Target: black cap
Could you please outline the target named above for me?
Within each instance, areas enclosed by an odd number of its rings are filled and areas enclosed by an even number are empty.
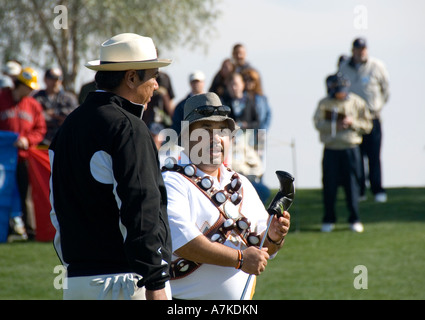
[[[367,46],[366,39],[362,38],[358,38],[353,41],[353,48],[366,48]]]
[[[347,78],[343,75],[340,73],[336,73],[338,74],[331,75],[326,78],[327,90],[329,95],[333,97],[337,92],[343,92],[348,93],[350,88],[351,84],[348,78]]]

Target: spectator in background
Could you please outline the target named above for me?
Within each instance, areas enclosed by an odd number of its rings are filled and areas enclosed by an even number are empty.
[[[42,107],[37,100],[30,96],[33,90],[38,89],[37,74],[33,68],[25,67],[17,77],[14,83],[14,88],[8,88],[0,91],[0,130],[9,131],[17,133],[18,137],[15,144],[18,149],[17,180],[25,229],[28,236],[31,239],[35,237],[35,227],[32,222],[34,217],[33,208],[30,201],[28,165],[28,149],[39,144],[43,139],[46,133],[46,124],[44,119]]]
[[[210,88],[209,89],[210,92],[213,92],[217,94],[220,98],[220,99],[227,95],[228,93],[227,91],[226,80],[230,74],[234,72],[235,67],[231,59],[225,59],[222,63],[220,70],[218,71],[214,77]]]
[[[242,130],[239,130],[235,136],[236,142],[234,146],[231,162],[229,165],[235,170],[242,173],[249,179],[256,189],[261,199],[265,204],[270,194],[270,190],[261,182],[264,171],[264,166],[261,153],[258,149],[258,139],[257,134],[260,127],[261,120],[259,116],[261,112],[256,111],[255,98],[251,98],[250,94],[245,89],[245,83],[241,73],[232,73],[227,81],[228,95],[221,100],[223,104],[231,107],[230,117],[234,119],[237,124]]]
[[[3,75],[0,79],[0,90],[4,88],[13,88],[15,82],[22,69],[21,63],[15,60],[10,60],[12,61],[9,61],[3,66],[2,71]]]
[[[93,79],[93,81],[86,83],[85,84],[81,86],[80,92],[78,96],[78,103],[79,105],[83,103],[89,93],[94,91],[97,89],[95,81]]]
[[[246,59],[247,54],[245,46],[239,43],[235,44],[232,50],[232,54],[233,62],[235,66],[235,70],[234,71],[239,73],[246,69],[254,69]]]
[[[50,68],[45,71],[44,80],[46,88],[37,92],[33,97],[42,105],[47,127],[47,132],[41,144],[45,146],[49,146],[58,129],[62,124],[67,116],[78,106],[77,97],[72,93],[64,90],[62,85],[63,77],[62,71],[58,68]]]
[[[325,83],[326,81],[326,89],[328,94],[329,94],[329,90],[332,85],[333,77],[335,77],[335,74],[334,74],[327,76]],[[337,62],[337,68],[339,69],[341,64],[350,59],[349,58],[349,57],[343,54],[344,55],[340,55]]]
[[[340,67],[342,63],[344,63],[349,60],[349,57],[347,55],[343,54],[341,55],[340,55],[338,59],[337,65],[338,69]]]
[[[258,123],[253,123],[252,126],[254,137],[253,136],[254,143],[253,147],[257,150],[257,154],[261,157],[263,167],[265,163],[266,137],[266,134],[271,122],[271,109],[269,105],[267,97],[264,95],[259,74],[255,69],[245,69],[242,73],[245,83],[245,91],[247,94],[250,101],[254,101],[256,116],[257,114]],[[253,183],[265,203],[270,195],[270,190],[262,183],[262,175],[256,177]],[[264,131],[257,130],[262,128]],[[263,169],[264,172],[265,167]]]
[[[156,80],[159,86],[158,90],[155,91],[154,94],[149,103],[149,107],[144,112],[142,118],[147,125],[158,149],[160,148],[163,139],[160,135],[161,130],[172,127],[172,118],[175,106],[173,100],[175,96],[170,77],[165,73],[160,71]]]
[[[198,70],[193,72],[189,76],[189,83],[191,90],[187,96],[178,103],[175,109],[172,121],[173,121],[172,127],[177,133],[179,135],[181,131],[181,121],[183,121],[184,111],[184,105],[187,99],[194,95],[198,94],[205,93],[205,74],[201,71]]]
[[[245,90],[245,83],[243,78],[240,73],[234,72],[228,78],[226,82],[227,84],[227,94],[221,98],[223,104],[231,107],[230,117],[234,119],[239,127],[242,129],[246,129],[251,122],[256,120],[256,116],[253,103],[248,100],[248,96]]]
[[[261,81],[259,73],[253,69],[246,69],[241,73],[245,83],[245,90],[247,93],[250,100],[254,100],[256,112],[258,116],[258,125],[254,128],[264,129],[268,129],[270,124],[271,118],[271,110],[266,97],[263,92]]]
[[[362,158],[367,158],[368,160],[370,186],[376,202],[387,202],[387,196],[386,192],[382,185],[381,151],[382,133],[380,115],[384,104],[388,101],[389,95],[389,78],[387,70],[384,64],[379,60],[370,56],[369,58],[366,40],[362,38],[358,38],[353,41],[352,50],[352,56],[348,60],[341,62],[339,71],[351,81],[350,91],[365,99],[373,120],[373,128],[371,132],[363,137],[363,141],[361,145]],[[360,197],[365,200],[366,180],[365,168],[362,169]],[[364,167],[363,159],[360,164]]]
[[[229,76],[227,83],[227,88],[228,94],[222,98],[223,104],[230,106],[232,108],[231,117],[234,118],[238,125],[242,129],[268,129],[271,119],[271,110],[269,106],[267,98],[263,93],[259,74],[253,69],[247,69],[242,73],[234,73]]]
[[[362,140],[362,134],[370,132],[372,128],[371,116],[364,100],[355,94],[349,92],[350,82],[340,74],[330,76],[328,96],[320,101],[314,115],[314,124],[320,135],[320,139],[324,146],[322,167],[324,212],[321,232],[331,232],[334,228],[336,220],[335,205],[338,185],[342,183],[345,192],[347,207],[350,213],[348,220],[351,230],[355,232],[363,232],[364,227],[360,220],[358,202],[360,191],[359,185],[360,171],[360,151],[359,146]]]

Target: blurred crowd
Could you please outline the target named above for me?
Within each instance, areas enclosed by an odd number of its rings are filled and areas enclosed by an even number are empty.
[[[202,70],[194,70],[188,74],[188,94],[180,101],[176,101],[171,79],[169,75],[161,71],[157,79],[159,87],[156,91],[142,117],[149,129],[158,149],[164,142],[161,131],[168,128],[174,129],[179,135],[183,118],[183,108],[187,99],[194,95],[209,91],[214,92],[219,96],[223,104],[231,107],[232,111],[231,115],[241,129],[238,137],[243,143],[236,144],[241,150],[235,150],[235,154],[242,155],[232,160],[232,167],[249,178],[256,188],[262,201],[266,203],[271,191],[262,181],[264,170],[264,146],[266,139],[264,134],[269,127],[271,119],[271,109],[263,90],[259,71],[247,61],[247,52],[245,46],[239,43],[234,45],[228,57],[224,59],[208,88],[206,76]],[[34,239],[36,231],[34,212],[28,169],[28,149],[32,148],[47,149],[54,135],[67,116],[84,101],[88,93],[97,89],[95,81],[84,84],[77,94],[65,90],[63,83],[63,74],[61,69],[56,67],[46,69],[43,78],[45,88],[40,90],[39,77],[34,68],[28,67],[16,60],[10,60],[3,65],[0,80],[0,131],[17,133],[17,138],[13,145],[18,149],[18,159],[16,171],[16,184],[19,191],[19,206],[10,211],[10,224],[8,234],[8,241]]]
[[[44,77],[45,88],[40,90],[38,75],[34,68],[23,66],[18,60],[6,61],[2,69],[2,76],[0,80],[0,132],[12,132],[16,134],[16,139],[12,144],[17,150],[16,183],[4,185],[2,187],[12,187],[18,190],[14,195],[11,208],[7,241],[34,239],[36,230],[34,212],[34,204],[32,200],[28,158],[30,149],[36,147],[42,149],[47,149],[54,135],[67,116],[79,105],[75,94],[65,91],[62,85],[63,77],[62,71],[58,68],[49,68],[45,70]],[[5,214],[7,205],[0,202],[1,214]],[[4,170],[3,175],[9,173]]]
[[[354,231],[363,231],[358,212],[358,201],[366,197],[366,180],[370,181],[371,190],[377,202],[386,202],[386,193],[382,186],[380,158],[381,136],[380,111],[388,99],[388,74],[382,62],[368,56],[366,40],[359,38],[354,40],[351,56],[342,55],[337,63],[338,71],[326,78],[326,97],[320,101],[314,116],[314,124],[324,145],[323,168],[324,213],[322,231],[332,231],[336,220],[335,207],[336,188],[341,184],[344,188],[350,213],[349,221]],[[232,160],[232,169],[247,176],[255,187],[262,201],[266,203],[270,195],[270,190],[263,182],[266,134],[271,122],[271,108],[263,89],[260,73],[247,59],[247,50],[243,44],[238,43],[233,46],[207,87],[207,80],[203,70],[194,70],[188,74],[188,94],[180,101],[176,101],[171,77],[161,70],[157,79],[159,87],[155,92],[142,118],[146,123],[158,148],[165,142],[160,131],[170,128],[180,133],[185,101],[192,96],[209,91],[217,94],[224,105],[231,107],[231,115],[241,129],[236,138],[248,143],[237,143],[235,149],[242,148]],[[34,211],[31,202],[31,188],[28,176],[28,149],[34,147],[47,149],[57,130],[69,114],[82,103],[89,92],[96,90],[95,81],[84,84],[77,95],[63,88],[63,74],[60,68],[47,68],[43,77],[45,88],[40,91],[38,75],[33,68],[22,65],[19,61],[11,60],[3,64],[0,80],[0,131],[13,132],[18,135],[14,145],[18,150],[18,159],[16,171],[16,185],[21,199],[10,214],[9,241],[31,239],[35,236]]]

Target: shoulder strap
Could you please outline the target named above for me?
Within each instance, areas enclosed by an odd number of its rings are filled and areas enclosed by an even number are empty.
[[[162,172],[167,171],[174,171],[179,173],[196,187],[197,187],[199,191],[203,194],[215,205],[219,212],[221,216],[226,217],[224,212],[223,211],[219,206],[216,201],[213,200],[212,195],[211,193],[205,191],[201,186],[201,178],[194,173],[193,175],[188,175],[184,173],[184,167],[176,164],[171,168],[166,168],[165,165],[162,169]],[[196,170],[195,167],[194,170]]]
[[[230,232],[231,231],[225,231],[224,234],[225,239],[212,239],[213,236],[220,233],[224,231],[223,228],[222,227],[225,221],[225,215],[221,208],[217,204],[212,198],[211,195],[201,188],[200,183],[201,178],[194,174],[190,176],[184,173],[184,168],[181,166],[176,164],[173,166],[168,168],[164,166],[161,171],[174,171],[179,173],[189,181],[216,206],[220,214],[218,219],[211,227],[204,231],[203,235],[209,239],[221,242],[224,242]],[[170,269],[171,280],[180,279],[190,274],[200,267],[202,264],[182,258],[176,260],[171,262]]]
[[[254,239],[259,239],[257,235],[251,234],[249,221],[243,216],[236,222],[228,218],[221,208],[221,204],[226,201],[219,203],[217,195],[220,191],[213,188],[206,188],[203,184],[202,180],[208,178],[206,177],[202,178],[196,175],[196,168],[194,165],[190,164],[184,167],[176,164],[169,164],[162,168],[162,172],[167,171],[174,171],[179,173],[194,185],[213,203],[220,213],[219,217],[215,223],[202,234],[213,242],[224,243],[229,237],[232,231],[235,231],[246,246],[257,245],[258,241]],[[202,264],[182,258],[176,260],[171,262],[170,268],[171,280],[180,279],[190,274],[200,267]],[[226,191],[227,192],[237,196],[231,188],[240,188],[240,182],[235,178],[236,182],[234,186],[231,183],[225,187]],[[242,201],[242,197],[235,197],[237,201]],[[251,237],[255,240],[250,240]],[[231,171],[228,167],[227,170]]]

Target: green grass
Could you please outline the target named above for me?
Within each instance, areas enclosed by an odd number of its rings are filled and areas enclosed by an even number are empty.
[[[62,291],[54,289],[53,284],[55,277],[59,275],[54,273],[54,267],[60,263],[52,244],[53,243],[31,242],[24,243],[0,244],[0,299],[26,300],[31,299],[46,299],[50,300],[62,298]]]
[[[320,190],[298,190],[294,204],[289,211],[292,213],[291,230],[287,237],[285,246],[274,260],[270,260],[265,273],[258,278],[255,299],[388,299],[394,300],[405,299],[425,299],[425,189],[421,188],[388,189],[388,202],[384,204],[375,203],[372,199],[360,203],[360,214],[366,230],[360,234],[350,231],[347,222],[348,212],[345,207],[345,198],[341,189],[339,191],[337,205],[338,220],[335,230],[331,233],[321,233],[320,229],[323,210]],[[354,282],[359,273],[354,273],[354,268],[358,265],[364,265],[367,269],[367,289],[355,289]]]
[[[320,190],[297,190],[295,201],[290,211],[292,215],[291,230],[287,237],[285,246],[274,259],[269,261],[266,272],[257,278],[255,300],[304,299],[388,299],[392,300],[405,299],[425,299],[425,188],[388,189],[388,202],[384,204],[376,204],[371,199],[360,204],[360,214],[365,227],[364,233],[356,234],[350,231],[346,222],[348,213],[345,207],[345,199],[341,189],[338,195],[337,208],[338,221],[334,232],[326,234],[320,232],[322,214],[323,210]],[[51,243],[29,242],[25,243],[0,244],[0,299],[62,299],[62,292],[53,288],[53,282],[57,275],[52,271],[59,261]],[[357,265],[363,265],[367,268],[368,282],[368,289],[355,289],[353,283],[358,274],[352,272]]]

